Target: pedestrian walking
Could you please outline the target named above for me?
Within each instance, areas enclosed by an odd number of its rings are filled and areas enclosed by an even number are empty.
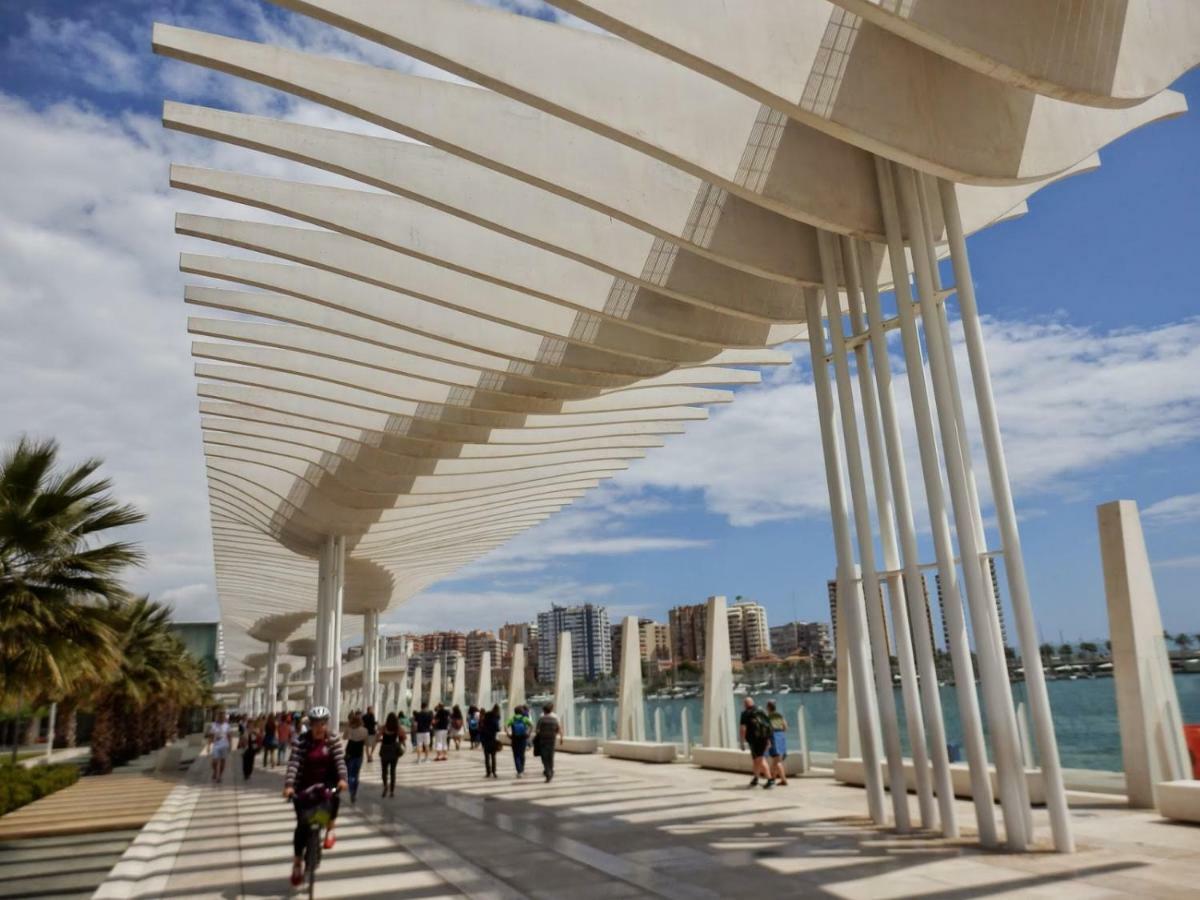
[[[377,721],[373,707],[369,705],[362,717],[363,725],[367,730],[368,734],[366,745],[366,757],[367,763],[372,762],[377,740]]]
[[[522,778],[524,773],[526,751],[529,737],[532,730],[532,722],[528,715],[528,709],[524,706],[517,706],[505,725],[506,731],[510,739],[517,778]]]
[[[499,747],[499,735],[501,731],[501,715],[499,705],[494,705],[492,709],[480,715],[479,730],[479,736],[485,763],[485,777],[498,778],[496,771],[496,758]]]
[[[207,735],[212,771],[212,781],[217,784],[222,781],[227,760],[231,749],[230,734],[231,728],[224,710],[217,712],[215,721],[210,724]]]
[[[450,737],[454,742],[456,751],[461,750],[461,741],[465,723],[465,719],[462,710],[458,705],[454,705],[450,714]]]
[[[356,802],[360,774],[363,762],[368,733],[363,723],[362,715],[356,712],[352,712],[349,717],[348,724],[345,734],[346,741],[345,748],[345,757],[347,772],[347,780],[350,798],[352,805]]]
[[[748,696],[743,700],[744,708],[739,721],[739,739],[742,750],[748,746],[752,757],[753,778],[748,786],[753,787],[758,786],[760,775],[765,781],[763,789],[772,788],[775,784],[767,765],[766,758],[771,736],[771,723],[766,713],[756,706],[753,698]]]
[[[788,782],[786,774],[787,742],[786,738],[787,726],[786,718],[777,709],[776,704],[773,700],[767,702],[767,715],[770,722],[772,734],[771,741],[768,751],[769,775],[776,780],[777,786],[786,786]]]
[[[263,731],[263,756],[262,765],[269,768],[275,766],[278,746],[277,725],[275,716],[272,712],[265,719]]]
[[[429,751],[433,727],[433,712],[429,709],[428,702],[422,702],[420,710],[413,714],[414,732],[415,761],[418,763],[429,760]]]
[[[277,752],[279,764],[285,764],[287,760],[294,732],[291,715],[286,713],[279,719],[277,724],[276,733],[278,745]]]
[[[404,751],[405,732],[396,713],[389,713],[381,731],[379,747],[379,754],[383,786],[383,797],[394,796],[396,771],[397,764]]]
[[[450,711],[446,709],[445,705],[439,702],[434,710],[433,731],[433,741],[435,754],[434,761],[448,761],[448,737],[450,725]]]
[[[537,722],[534,740],[534,752],[542,762],[545,781],[549,783],[554,775],[554,766],[556,745],[561,745],[563,740],[563,731],[558,718],[554,713],[554,703],[546,703],[543,707],[542,715]]]
[[[467,724],[469,740],[469,748],[473,750],[479,745],[479,731],[481,711],[477,706],[473,705],[469,707],[467,718]]]
[[[255,720],[247,720],[242,737],[242,768],[244,780],[248,781],[252,774],[256,757],[261,745],[261,732],[259,723]]]

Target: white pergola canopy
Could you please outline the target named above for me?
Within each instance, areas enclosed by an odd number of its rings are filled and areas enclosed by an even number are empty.
[[[314,646],[321,550],[335,535],[345,545],[345,611],[371,616],[398,603],[548,517],[735,395],[726,388],[758,381],[757,367],[790,362],[778,345],[810,336],[812,316],[847,311],[856,332],[879,290],[896,285],[910,316],[909,276],[916,275],[924,320],[949,293],[928,263],[947,254],[965,271],[964,235],[1025,212],[1027,199],[1047,183],[1096,168],[1101,147],[1135,128],[1183,112],[1185,100],[1166,85],[1200,60],[1200,5],[1189,0],[924,0],[902,4],[888,0],[556,0],[555,5],[608,31],[595,34],[453,0],[276,0],[281,4],[472,81],[474,87],[162,24],[154,27],[155,51],[291,93],[393,131],[392,140],[168,101],[165,126],[347,176],[363,190],[174,165],[172,186],[230,202],[225,217],[179,214],[177,232],[254,255],[182,254],[182,271],[229,285],[190,284],[184,298],[203,313],[190,319],[207,462],[218,586],[230,652],[247,658],[265,640],[307,656]],[[295,225],[250,221],[239,206],[281,214]],[[836,359],[842,316],[829,318]]]

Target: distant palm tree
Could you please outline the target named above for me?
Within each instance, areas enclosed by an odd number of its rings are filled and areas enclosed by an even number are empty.
[[[106,532],[142,521],[144,516],[131,506],[121,506],[109,495],[110,481],[95,476],[101,462],[95,458],[61,472],[58,468],[58,444],[52,440],[35,441],[22,437],[0,457],[0,698],[16,703],[19,719],[22,702],[29,697],[59,698],[80,678],[96,674],[111,656],[112,634],[98,608],[98,603],[125,595],[119,577],[127,567],[142,563],[141,549],[127,541],[105,541]]]
[[[1181,652],[1186,652],[1192,643],[1192,638],[1189,634],[1181,632],[1174,637],[1173,641]]]
[[[92,751],[91,770],[98,773],[110,772],[114,764],[148,751],[171,739],[179,713],[186,706],[199,704],[207,698],[203,670],[198,660],[188,652],[182,642],[171,630],[171,614],[169,608],[146,597],[112,600],[106,610],[110,625],[117,636],[118,661],[116,666],[94,685],[95,715],[91,744]]]
[[[1058,654],[1062,659],[1070,660],[1073,655],[1073,650],[1072,645],[1065,643],[1058,648]]]

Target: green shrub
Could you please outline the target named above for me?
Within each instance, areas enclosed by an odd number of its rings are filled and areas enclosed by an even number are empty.
[[[79,769],[73,765],[46,765],[27,768],[6,764],[0,765],[0,815],[6,814],[20,807],[57,791],[74,783],[79,777]]]

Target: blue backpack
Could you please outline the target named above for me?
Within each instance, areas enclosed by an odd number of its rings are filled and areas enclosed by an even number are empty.
[[[523,717],[517,716],[519,717],[514,718],[512,725],[512,733],[513,737],[522,738],[527,736],[528,728],[526,721]]]

